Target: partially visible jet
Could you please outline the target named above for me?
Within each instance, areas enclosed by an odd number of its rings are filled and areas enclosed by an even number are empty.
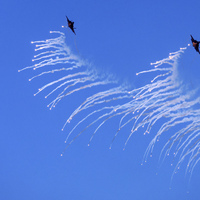
[[[193,35],[189,35],[191,36],[191,39],[193,46],[198,53],[200,54],[199,47],[199,45],[200,41],[195,40],[192,36]]]

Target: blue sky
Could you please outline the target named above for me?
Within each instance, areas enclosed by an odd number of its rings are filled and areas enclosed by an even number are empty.
[[[0,34],[1,74],[1,129],[0,156],[1,160],[0,171],[1,175],[0,184],[0,198],[6,200],[17,199],[41,200],[80,199],[116,199],[151,199],[155,200],[166,199],[185,199],[190,200],[199,198],[199,164],[195,169],[188,189],[188,180],[185,176],[185,167],[172,181],[172,189],[169,191],[171,176],[174,168],[170,166],[173,158],[167,158],[162,166],[158,169],[158,158],[162,146],[162,142],[155,148],[153,157],[142,167],[141,162],[146,148],[153,136],[149,134],[146,138],[139,132],[132,137],[125,151],[123,151],[123,145],[127,137],[126,130],[116,140],[111,151],[109,148],[110,143],[116,131],[118,121],[112,120],[103,126],[100,132],[94,139],[91,146],[87,146],[91,134],[89,130],[68,148],[63,157],[59,156],[65,147],[64,141],[68,132],[68,127],[61,133],[61,128],[67,118],[81,102],[79,98],[86,99],[87,95],[79,96],[75,95],[65,99],[53,110],[49,111],[46,106],[49,102],[42,94],[35,97],[33,95],[42,84],[39,79],[30,83],[28,80],[32,75],[31,71],[24,71],[18,74],[17,70],[30,65],[35,52],[31,41],[47,39],[53,36],[48,32],[52,30],[66,32],[66,41],[74,53],[77,53],[74,43],[74,36],[81,57],[91,62],[98,69],[115,75],[121,82],[126,81],[132,86],[138,86],[143,80],[135,76],[136,72],[145,70],[149,67],[151,62],[167,57],[169,53],[177,50],[181,47],[185,47],[190,41],[190,33],[200,41],[199,13],[200,1],[194,1],[111,1],[82,1],[78,0],[42,1],[15,1],[11,0],[0,3],[0,18],[1,30]],[[196,88],[200,83],[198,79],[200,70],[199,65],[200,59],[195,51],[190,46],[181,57],[179,71],[183,82],[193,81]],[[66,25],[65,15],[75,22],[76,36],[60,26]]]

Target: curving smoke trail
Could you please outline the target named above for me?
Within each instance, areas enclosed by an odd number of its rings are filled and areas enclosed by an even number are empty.
[[[159,125],[158,120],[163,122],[149,144],[144,155],[143,162],[146,162],[148,157],[152,155],[153,150],[156,143],[163,134],[167,134],[169,138],[161,151],[160,159],[164,160],[170,153],[178,160],[174,172],[176,173],[183,161],[187,159],[187,166],[186,171],[191,173],[200,159],[200,111],[199,106],[200,98],[194,97],[197,91],[194,90],[189,93],[184,93],[184,85],[178,79],[178,60],[187,48],[180,48],[180,50],[169,54],[167,58],[151,63],[152,69],[137,73],[136,75],[140,75],[146,73],[153,73],[158,74],[145,86],[131,90],[129,90],[124,86],[118,86],[116,81],[112,77],[104,76],[100,76],[98,72],[88,63],[76,56],[72,54],[69,48],[65,43],[65,37],[64,33],[57,31],[53,31],[49,32],[59,34],[57,38],[50,39],[43,41],[35,41],[36,47],[35,51],[39,51],[42,53],[35,55],[33,61],[36,61],[36,64],[19,70],[20,71],[27,69],[42,70],[38,74],[29,79],[30,81],[38,77],[53,73],[58,73],[64,71],[66,75],[42,86],[35,95],[50,87],[55,87],[44,97],[46,98],[55,93],[58,95],[47,105],[51,110],[57,103],[70,94],[95,87],[95,93],[87,98],[68,118],[62,129],[77,115],[84,111],[87,113],[80,121],[76,122],[74,127],[68,135],[65,142],[67,143],[66,148],[87,129],[93,126],[97,126],[89,141],[89,145],[99,128],[110,119],[116,117],[120,117],[118,129],[114,136],[110,146],[111,148],[114,141],[120,131],[128,124],[132,126],[130,133],[124,145],[124,149],[132,135],[139,129],[143,129],[144,135],[150,133],[155,124]],[[90,121],[85,128],[69,141],[70,136],[75,132],[77,127],[90,118]],[[102,90],[100,85],[108,85],[110,89]],[[65,67],[58,68],[59,65],[63,65]]]

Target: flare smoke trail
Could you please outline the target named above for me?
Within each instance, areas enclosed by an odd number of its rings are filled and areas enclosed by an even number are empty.
[[[88,146],[101,126],[110,119],[116,117],[120,117],[118,129],[111,142],[110,149],[120,130],[127,125],[132,125],[129,136],[125,142],[124,149],[132,135],[139,129],[144,129],[144,134],[149,134],[154,126],[160,120],[164,121],[157,132],[149,144],[144,155],[143,162],[146,162],[148,157],[152,155],[153,150],[156,143],[163,134],[167,134],[169,139],[164,145],[160,155],[160,160],[164,160],[170,153],[176,158],[177,162],[174,172],[175,174],[183,162],[187,157],[187,163],[186,172],[192,172],[194,168],[200,160],[200,111],[198,108],[200,98],[194,98],[195,91],[191,91],[190,93],[184,94],[183,84],[177,80],[178,60],[187,48],[181,48],[177,51],[169,54],[167,58],[151,63],[152,69],[136,73],[141,76],[145,73],[154,73],[158,74],[148,84],[136,89],[129,90],[124,86],[118,86],[116,82],[110,77],[100,76],[96,70],[88,63],[82,60],[78,57],[72,54],[69,48],[65,43],[65,35],[61,32],[55,31],[50,31],[59,35],[57,38],[50,39],[43,41],[35,41],[36,47],[35,51],[39,51],[42,53],[35,55],[33,61],[38,63],[20,70],[19,71],[27,69],[41,70],[41,72],[29,79],[30,81],[38,77],[48,74],[61,72],[66,75],[47,84],[40,88],[35,95],[41,92],[48,87],[55,87],[44,97],[46,98],[57,92],[57,97],[49,103],[48,107],[51,109],[60,101],[65,97],[81,90],[88,90],[94,87],[97,92],[90,96],[77,108],[73,112],[66,121],[62,129],[79,114],[83,111],[87,113],[80,121],[76,122],[74,127],[68,135],[65,142],[67,143],[66,148],[87,129],[96,125],[96,128],[89,141]],[[75,132],[77,127],[84,122],[87,123],[88,119],[92,119],[82,131],[76,134],[76,136],[69,141],[70,136]],[[100,85],[107,85],[111,88],[103,91]],[[173,127],[178,127],[178,131],[173,132]],[[59,64],[65,65],[58,69]]]

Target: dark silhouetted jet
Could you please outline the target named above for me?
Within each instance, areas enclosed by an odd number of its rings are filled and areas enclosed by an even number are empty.
[[[72,30],[75,35],[76,35],[75,31],[73,30],[75,29],[74,26],[74,22],[70,21],[66,15],[66,18],[68,23],[68,27]]]
[[[200,41],[195,40],[192,36],[193,35],[189,35],[191,36],[191,39],[193,46],[198,53],[200,54],[199,47],[199,45]]]

